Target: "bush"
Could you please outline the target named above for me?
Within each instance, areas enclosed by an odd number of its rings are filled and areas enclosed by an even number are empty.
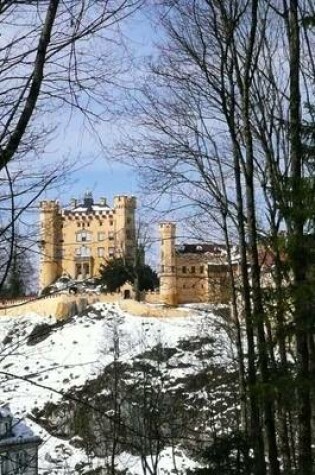
[[[205,467],[197,470],[188,472],[191,475],[252,475],[253,465],[252,460],[249,456],[249,452],[250,448],[243,432],[237,431],[235,432],[215,437],[211,446],[204,452],[203,457]]]

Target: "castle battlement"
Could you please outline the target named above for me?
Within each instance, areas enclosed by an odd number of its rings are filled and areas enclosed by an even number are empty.
[[[135,221],[136,197],[124,195],[114,197],[114,208],[108,206],[106,198],[102,197],[99,202],[95,202],[91,192],[86,192],[82,200],[73,198],[68,206],[62,207],[58,201],[42,201],[39,206],[41,227],[40,232],[40,242],[42,255],[40,266],[40,289],[48,286],[65,273],[75,279],[84,279],[98,276],[101,265],[109,259],[116,257],[124,257],[128,260],[134,259],[136,243]]]
[[[162,302],[167,304],[174,305],[181,303],[201,302],[224,303],[228,303],[230,296],[230,283],[225,248],[223,245],[213,243],[189,244],[176,245],[176,223],[172,222],[161,222],[159,226],[161,243],[159,276],[160,280],[160,297]]]
[[[163,222],[159,224],[160,231],[161,230],[174,230],[175,232],[176,228],[176,224],[173,222]]]
[[[60,206],[59,201],[55,200],[43,200],[45,201],[41,201],[39,205],[40,209],[44,212],[47,211],[58,211],[60,210]]]
[[[134,196],[119,195],[114,197],[114,209],[124,208],[135,209],[136,209],[136,197]]]

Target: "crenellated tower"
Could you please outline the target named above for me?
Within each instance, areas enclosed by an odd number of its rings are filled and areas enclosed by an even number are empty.
[[[159,274],[160,280],[160,290],[161,300],[165,303],[171,305],[176,305],[177,303],[176,267],[176,252],[175,247],[176,231],[176,227],[175,223],[168,222],[160,223],[159,230],[160,228],[161,250],[161,259],[160,257],[161,266]]]
[[[61,265],[62,255],[61,251],[62,233],[62,221],[60,205],[57,201],[42,201],[40,204],[40,242],[39,240],[41,254],[40,261],[40,270],[39,283],[41,290],[53,282],[61,275]]]
[[[129,196],[119,195],[114,198],[115,228],[115,234],[114,238],[115,242],[115,253],[117,258],[123,256],[128,260],[133,261],[135,255],[137,242],[135,218],[136,202],[136,198],[133,196]]]
[[[134,262],[137,241],[135,221],[136,197],[123,195],[114,197],[114,206],[110,208],[105,198],[100,198],[100,202],[95,202],[91,192],[85,192],[83,199],[72,199],[70,205],[63,207],[56,201],[44,201],[40,203],[40,245],[41,249],[40,276],[39,286],[41,290],[52,283],[60,277],[65,276],[78,280],[86,280],[98,277],[102,266],[107,261],[116,257],[122,257],[130,262]]]

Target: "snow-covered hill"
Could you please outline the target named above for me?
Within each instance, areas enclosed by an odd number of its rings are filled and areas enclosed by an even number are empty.
[[[29,315],[18,318],[0,318],[1,361],[1,403],[9,403],[12,411],[19,418],[25,417],[35,432],[44,439],[40,449],[39,474],[108,473],[96,469],[112,462],[123,474],[140,475],[156,465],[158,474],[170,474],[175,466],[178,474],[184,474],[198,464],[193,454],[197,446],[209,443],[213,430],[228,430],[226,422],[235,417],[235,410],[233,386],[234,380],[233,346],[229,337],[229,328],[226,321],[215,312],[208,311],[204,308],[185,308],[186,317],[148,318],[129,315],[113,304],[96,304],[83,315],[77,316],[66,322],[60,323],[34,315]],[[154,420],[154,430],[150,428],[153,444],[147,445],[148,429]],[[113,430],[117,437],[117,444],[112,445]],[[159,416],[151,417],[155,409]]]

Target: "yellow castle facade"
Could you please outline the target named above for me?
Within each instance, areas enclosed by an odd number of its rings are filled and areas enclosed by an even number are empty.
[[[105,198],[101,198],[99,202],[95,203],[91,193],[86,193],[82,201],[73,199],[69,207],[63,207],[56,201],[41,201],[40,206],[40,248],[41,252],[39,282],[39,286],[41,290],[51,284],[63,274],[79,280],[98,276],[102,264],[108,259],[122,257],[130,261],[134,259],[136,248],[136,239],[135,220],[136,200],[135,196],[115,196],[112,208],[108,205]]]
[[[173,305],[188,303],[228,303],[230,298],[230,283],[225,246],[214,243],[208,244],[204,243],[196,244],[188,244],[176,245],[176,224],[171,222],[165,222],[160,224],[160,240],[161,244],[160,255],[160,267],[159,271],[160,285],[160,298],[163,303]]]

